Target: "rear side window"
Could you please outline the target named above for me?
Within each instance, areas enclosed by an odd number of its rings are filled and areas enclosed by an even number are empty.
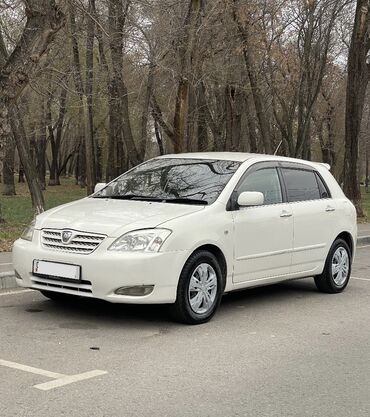
[[[265,199],[264,202],[265,205],[277,204],[282,203],[283,199],[282,194],[279,177],[276,168],[266,168],[253,172],[247,176],[244,180],[240,185],[238,189],[239,194],[243,192],[259,192],[263,193]]]
[[[330,194],[327,187],[324,183],[320,176],[317,173],[316,175],[317,181],[319,186],[320,194],[321,199],[325,199],[330,198]]]
[[[321,193],[319,188],[319,184],[315,172],[303,170],[295,169],[283,168],[282,170],[287,190],[287,196],[289,202],[297,202],[302,201],[315,200],[328,197],[321,197]],[[326,192],[325,186],[322,184],[325,190]]]

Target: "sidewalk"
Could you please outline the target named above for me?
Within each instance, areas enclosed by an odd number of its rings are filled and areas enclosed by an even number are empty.
[[[361,237],[366,236],[370,236],[370,223],[367,223],[363,224],[359,224],[358,227],[358,236]]]

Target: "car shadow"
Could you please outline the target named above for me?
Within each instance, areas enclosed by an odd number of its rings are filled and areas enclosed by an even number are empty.
[[[24,310],[28,313],[39,313],[38,317],[46,312],[48,320],[54,315],[59,319],[61,314],[66,322],[78,322],[85,321],[87,329],[101,326],[114,328],[123,324],[132,325],[142,325],[146,323],[150,325],[164,326],[179,326],[171,321],[168,305],[145,305],[113,304],[99,300],[84,298],[72,297],[62,301],[54,301],[38,297],[33,303]],[[223,297],[220,310],[221,314],[230,312],[241,305],[250,308],[256,305],[262,305],[266,303],[285,303],[292,299],[305,298],[310,295],[315,297],[319,295],[312,280],[299,280],[273,285],[237,291],[227,294]]]
[[[294,297],[299,298],[307,297],[307,293],[313,296],[320,294],[316,288],[313,279],[304,279],[302,280],[294,280],[281,283],[251,288],[243,289],[226,294],[223,299],[223,304],[231,304],[242,301],[253,302],[269,301]]]

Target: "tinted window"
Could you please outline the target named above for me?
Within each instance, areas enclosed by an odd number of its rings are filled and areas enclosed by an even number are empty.
[[[283,203],[282,194],[280,182],[278,174],[276,168],[267,168],[256,171],[248,175],[247,176],[238,189],[239,193],[247,191],[251,191],[260,192],[264,194],[265,200],[266,205],[270,204],[274,204]]]
[[[288,201],[293,202],[303,201],[320,199],[321,198],[318,184],[315,173],[311,171],[300,170],[296,169],[291,169],[283,168],[283,174],[287,189]]]
[[[150,200],[157,200],[165,202],[175,202],[184,204],[197,202],[207,204],[213,203],[218,197],[236,171],[241,166],[239,162],[228,161],[185,159],[175,158],[164,158],[149,161],[137,167],[118,178],[106,188],[93,196],[96,198],[104,198]]]
[[[316,176],[319,187],[320,193],[320,197],[323,199],[330,198],[330,194],[329,194],[327,186],[326,186],[321,178],[317,173]]]

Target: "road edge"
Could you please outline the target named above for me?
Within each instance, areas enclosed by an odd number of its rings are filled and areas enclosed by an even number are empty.
[[[14,271],[9,271],[5,272],[1,272],[0,275],[0,290],[11,289],[18,288],[19,286],[17,285],[15,276]]]

